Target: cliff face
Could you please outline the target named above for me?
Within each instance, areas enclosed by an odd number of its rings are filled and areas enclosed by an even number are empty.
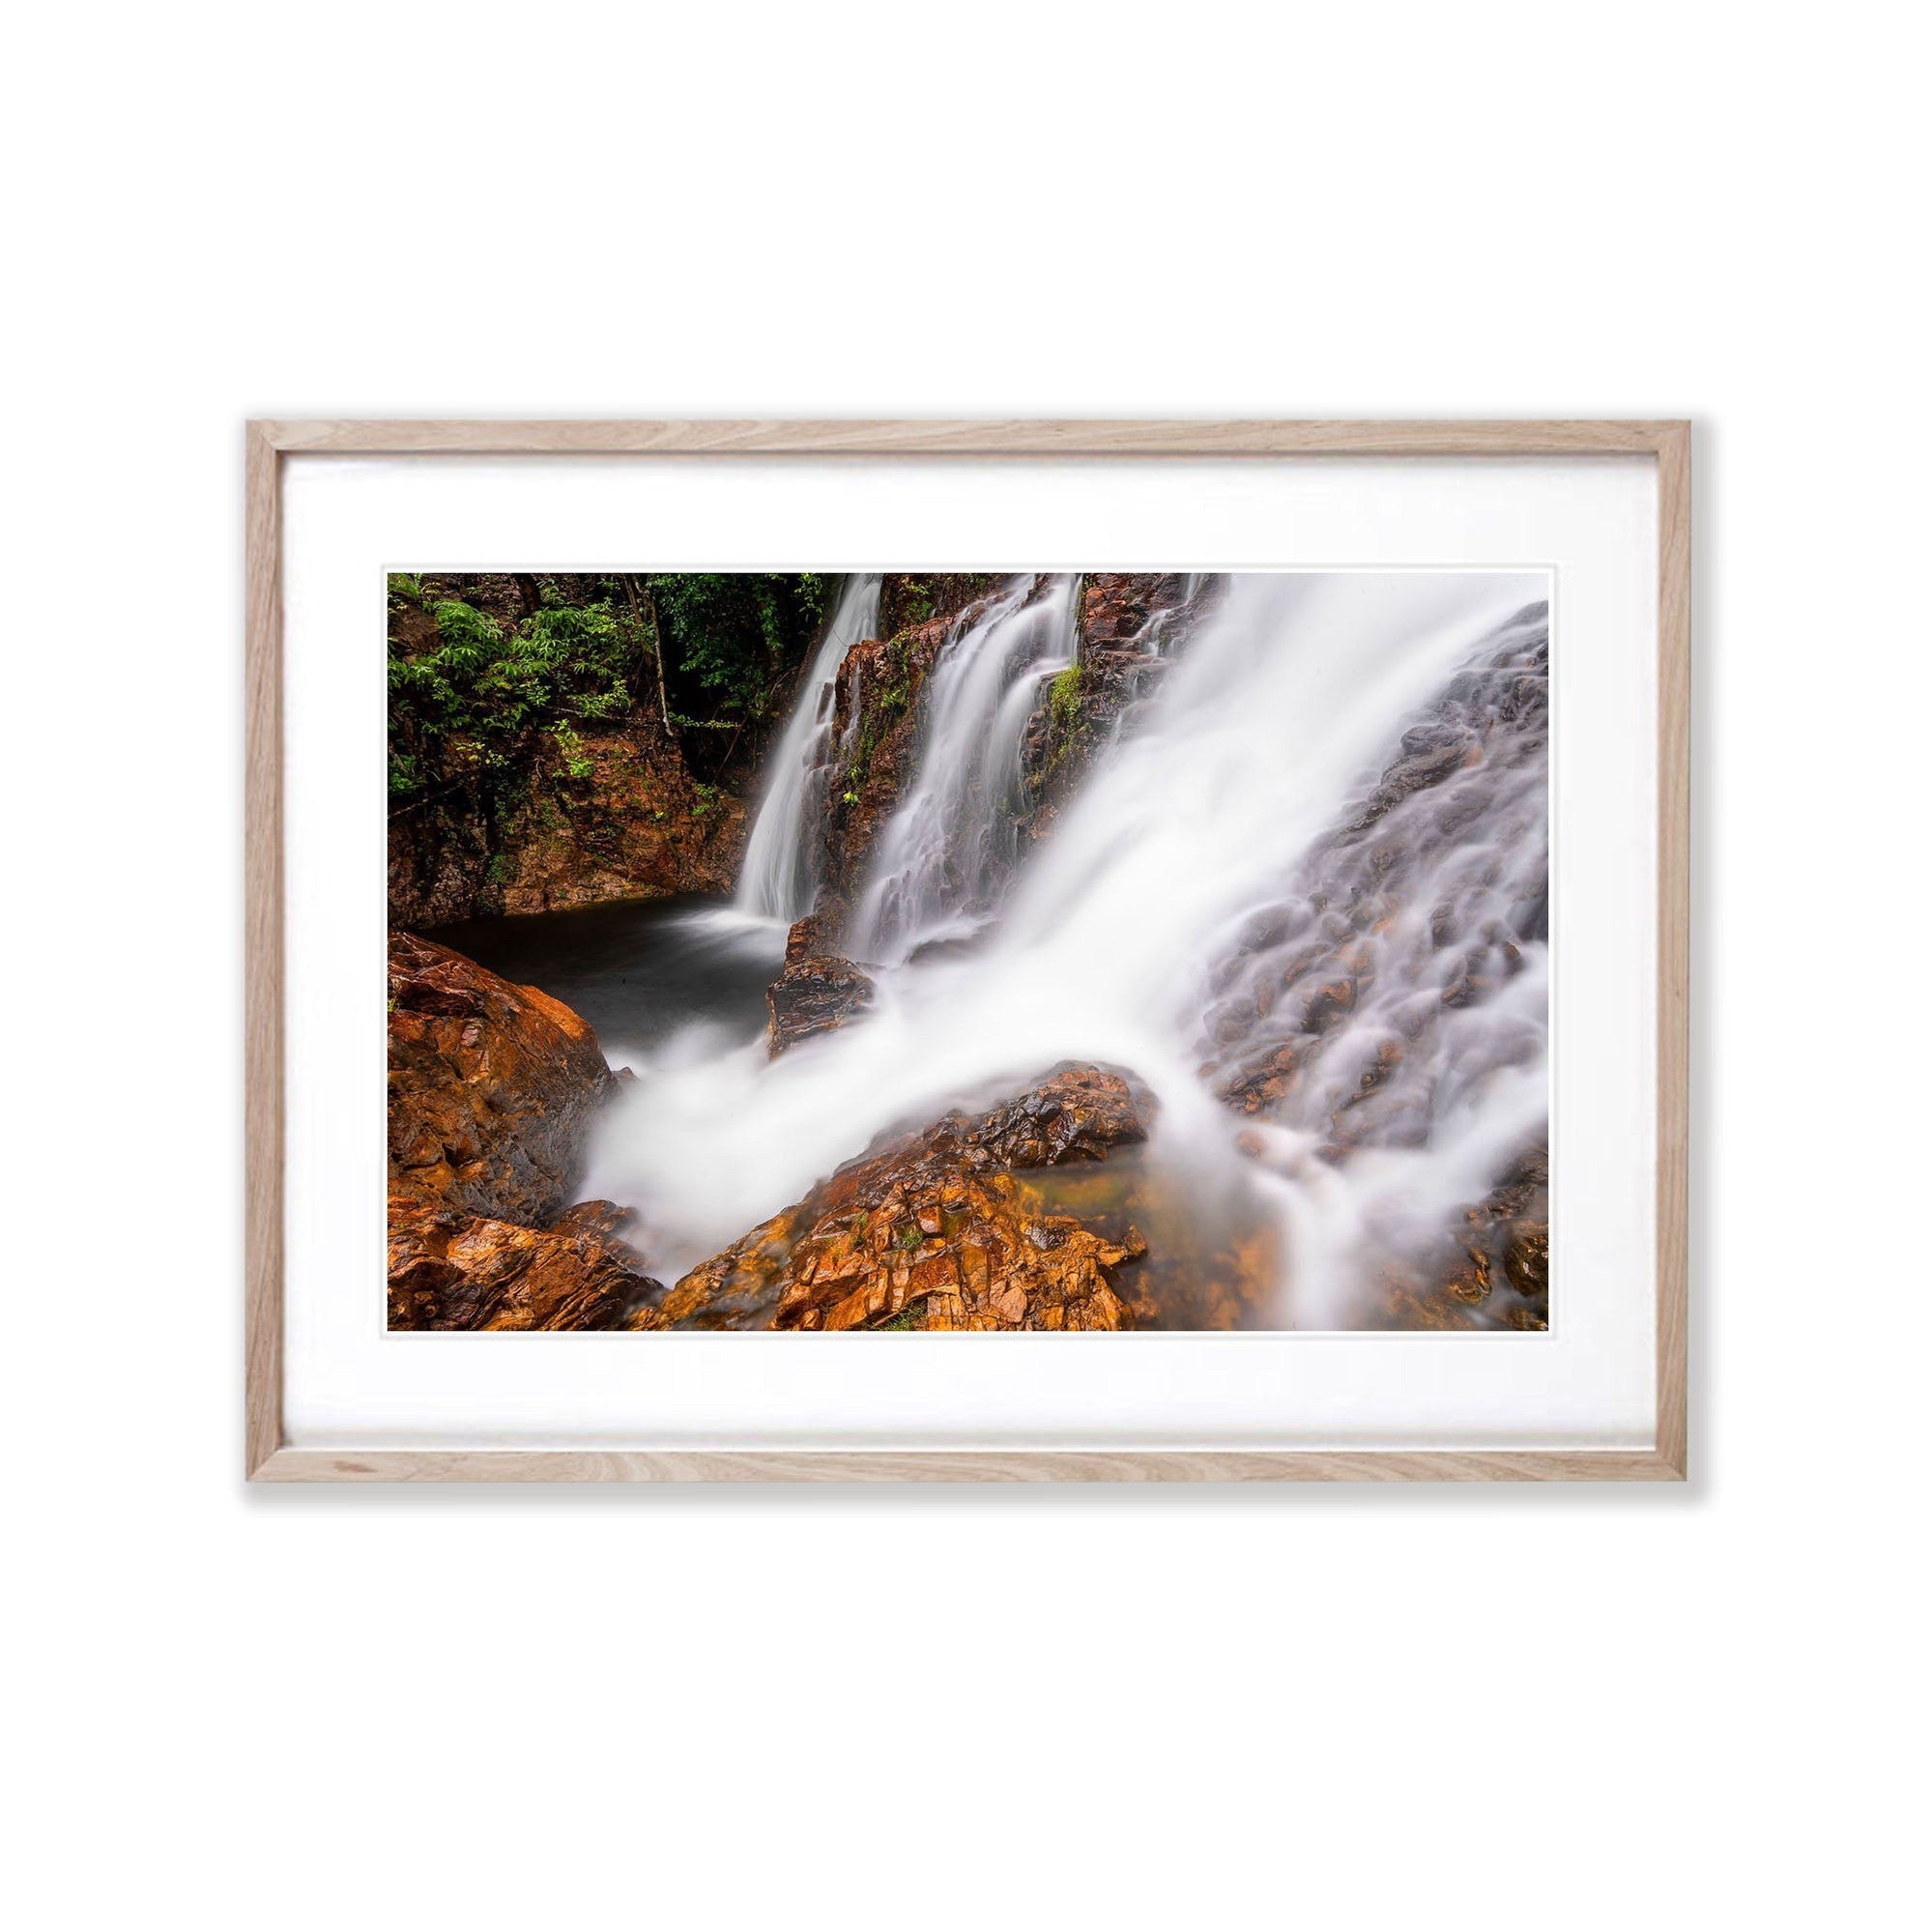
[[[786,713],[809,635],[805,605],[781,599],[790,629],[764,627],[754,601],[735,609],[731,586],[780,580],[699,579],[723,589],[709,606],[661,618],[649,585],[662,579],[495,573],[391,577],[389,601],[389,912],[391,925],[426,928],[478,915],[538,912],[630,897],[730,893],[737,879],[765,737]]]
[[[568,749],[554,742],[537,747],[527,789],[499,813],[472,795],[440,800],[390,819],[389,849],[389,917],[394,925],[431,927],[482,914],[541,912],[629,897],[731,893],[748,832],[750,807],[738,793],[696,782],[680,754],[647,713],[609,730],[584,729]]]
[[[822,875],[827,891],[847,899],[854,898],[864,879],[866,859],[911,776],[918,740],[920,702],[925,684],[950,633],[950,620],[934,619],[885,639],[864,641],[851,648],[840,668],[835,686],[832,738],[837,762],[826,793]]]
[[[1046,836],[1098,757],[1122,730],[1131,729],[1133,710],[1155,691],[1162,679],[1199,614],[1198,604],[1188,603],[1189,579],[1177,573],[1089,573],[1082,581],[1080,600],[1078,663],[1050,686],[1047,698],[1028,723],[1023,761],[1030,805],[1018,824],[1023,839],[1029,845]]]

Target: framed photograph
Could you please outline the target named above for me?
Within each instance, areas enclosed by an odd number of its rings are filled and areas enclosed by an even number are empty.
[[[261,1481],[898,1480],[1667,1480],[1686,1475],[1689,430],[1685,422],[259,421],[247,426],[248,940],[247,1475]]]

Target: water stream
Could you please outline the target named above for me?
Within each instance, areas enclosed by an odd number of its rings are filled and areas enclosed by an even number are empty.
[[[1073,580],[1016,580],[949,640],[924,690],[917,766],[876,848],[851,950],[879,968],[872,1014],[769,1062],[763,1044],[703,1016],[646,1040],[628,1056],[640,1079],[596,1145],[587,1191],[634,1205],[651,1268],[668,1281],[793,1199],[879,1134],[1077,1058],[1130,1068],[1159,1100],[1155,1136],[1117,1185],[1139,1178],[1201,1224],[1197,1247],[1264,1254],[1265,1291],[1212,1318],[1313,1329],[1355,1325],[1388,1267],[1422,1252],[1547,1128],[1546,582],[1540,572],[1241,573],[1222,581],[1134,724],[1109,749],[1041,846],[1015,868],[1009,811],[1026,721],[1073,651]],[[834,645],[830,630],[776,760],[790,759],[805,795],[829,725],[814,685]],[[798,908],[810,866],[761,860],[757,905]],[[748,922],[736,940],[749,974],[774,942]],[[1168,1320],[1208,1320],[1173,1274]],[[1291,1062],[1296,1078],[1278,1101],[1257,1083]],[[777,763],[760,831],[791,781]],[[764,850],[795,855],[805,843],[790,828]],[[1061,1192],[1117,1183],[1056,1174]]]
[[[832,700],[838,671],[851,645],[877,633],[881,578],[878,573],[848,574],[816,651],[801,681],[786,730],[768,758],[769,779],[746,847],[735,908],[750,917],[793,921],[809,911],[819,883],[819,831],[831,759]]]

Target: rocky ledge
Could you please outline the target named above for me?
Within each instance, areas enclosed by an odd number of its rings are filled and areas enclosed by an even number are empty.
[[[767,1048],[773,1059],[802,1040],[836,1028],[871,1006],[876,991],[874,979],[863,967],[838,952],[847,914],[843,902],[823,894],[813,913],[795,922],[790,930],[781,975],[767,988]]]
[[[1145,1138],[1141,1105],[1123,1077],[1095,1067],[1066,1066],[981,1116],[958,1112],[848,1164],[807,1196],[684,1277],[656,1310],[665,1324],[834,1331],[858,1328],[947,1330],[1112,1330],[1134,1325],[1127,1303],[1114,1287],[1114,1271],[1145,1255],[1146,1242],[1131,1227],[1116,1241],[1047,1209],[1040,1194],[1012,1168],[1105,1158],[1112,1147]]]
[[[620,1326],[657,1291],[619,1236],[625,1212],[605,1201],[563,1207],[591,1125],[617,1086],[589,1025],[568,1007],[534,989],[513,985],[451,950],[406,932],[393,932],[389,953],[389,1319],[391,1328],[482,1329],[603,1328]]]

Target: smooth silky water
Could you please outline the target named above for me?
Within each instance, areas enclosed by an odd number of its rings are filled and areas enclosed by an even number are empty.
[[[1156,689],[1035,850],[1020,859],[1003,834],[1025,722],[1074,650],[1072,579],[1015,579],[950,635],[922,695],[917,765],[874,851],[849,947],[879,979],[871,1013],[769,1061],[759,1026],[790,915],[805,909],[829,745],[829,683],[877,607],[877,580],[851,580],[776,752],[737,904],[725,909],[617,908],[452,929],[449,942],[576,1005],[637,1081],[605,1119],[584,1190],[632,1206],[648,1265],[667,1282],[727,1245],[888,1132],[1015,1087],[1066,1059],[1129,1069],[1157,1104],[1151,1140],[1106,1163],[1027,1176],[1053,1207],[1147,1239],[1149,1255],[1119,1278],[1143,1325],[1341,1328],[1372,1319],[1373,1291],[1392,1262],[1417,1257],[1547,1129],[1547,949],[1538,911],[1546,883],[1544,736],[1493,723],[1543,620],[1541,573],[1241,574],[1219,582]],[[1267,1043],[1271,1006],[1310,937],[1357,957],[1367,996],[1338,1020],[1287,1029],[1301,1062],[1291,1091],[1264,1116],[1245,1117],[1217,1097],[1230,1027]],[[1377,778],[1430,732],[1456,691],[1489,717],[1489,749],[1415,797],[1376,807]]]

